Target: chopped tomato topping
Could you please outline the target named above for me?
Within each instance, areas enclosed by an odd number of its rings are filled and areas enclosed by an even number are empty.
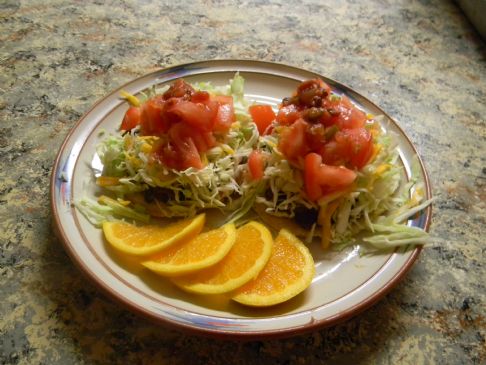
[[[278,147],[281,152],[288,158],[296,161],[299,157],[303,157],[309,152],[309,148],[306,142],[306,132],[308,127],[308,123],[301,118],[289,126],[280,127],[281,129]]]
[[[343,95],[343,96],[326,101],[326,105],[328,106],[328,112],[329,114],[324,117],[324,123],[328,125],[331,124],[337,125],[340,129],[344,129],[363,128],[366,122],[366,114],[362,111],[353,105],[350,100],[347,96]]]
[[[186,168],[193,167],[200,170],[203,166],[200,155],[194,142],[191,138],[188,138],[183,140],[174,140],[174,144],[178,153],[180,157],[180,165],[175,167],[185,166],[183,167]]]
[[[212,98],[214,101],[218,102],[219,105],[215,120],[214,131],[221,133],[226,133],[230,128],[232,123],[234,123],[236,119],[235,119],[233,98],[230,96],[225,96],[219,95]]]
[[[277,118],[271,106],[269,105],[253,105],[249,107],[249,112],[254,122],[257,126],[260,135],[263,135],[272,122]]]
[[[192,167],[199,169],[203,167],[202,161],[195,145],[191,138],[184,140],[177,140],[169,142],[161,146],[161,147],[156,154],[165,165],[174,169],[186,169]]]
[[[141,106],[141,135],[158,135],[167,132],[170,123],[169,118],[165,115],[166,100],[160,95],[150,99]]]
[[[290,104],[282,107],[279,110],[276,119],[279,124],[284,125],[289,125],[296,121],[300,116],[299,110],[297,108],[294,104]]]
[[[163,98],[167,100],[171,98],[177,98],[190,99],[191,97],[195,92],[194,88],[190,85],[186,83],[183,79],[176,79],[171,85],[167,91],[163,94]]]
[[[187,139],[191,139],[200,153],[204,153],[205,152],[216,145],[216,141],[214,137],[211,132],[203,132],[199,131],[184,123],[177,123],[172,126],[169,131],[168,134],[169,139],[175,141],[183,141]]]
[[[304,167],[304,181],[306,192],[310,200],[315,201],[327,194],[337,190],[343,189],[352,184],[357,176],[355,172],[342,166],[331,166],[322,163],[322,157],[316,153],[308,153],[305,158]]]
[[[209,93],[205,91],[198,91],[191,95],[190,101],[194,103],[205,103],[209,101],[210,97]]]
[[[353,129],[344,129],[337,132],[334,139],[338,145],[341,145],[341,158],[345,160],[346,163],[359,169],[365,166],[369,160],[373,152],[373,146],[371,134],[364,128],[357,128]]]
[[[259,180],[263,178],[264,174],[264,160],[261,152],[256,150],[253,150],[250,154],[248,160],[248,164],[250,173],[253,180]]]
[[[134,128],[138,125],[140,124],[141,112],[140,108],[132,106],[127,111],[123,119],[122,123],[120,127],[120,130],[127,131],[129,131]]]
[[[203,167],[201,155],[217,144],[215,133],[219,135],[227,133],[235,119],[233,101],[232,96],[213,96],[205,91],[196,91],[193,87],[178,78],[163,95],[157,95],[143,103],[139,108],[131,108],[127,111],[121,129],[130,130],[140,123],[140,135],[145,136],[156,136],[161,137],[153,147],[153,155],[168,167],[179,170],[184,170],[190,167],[199,168]]]
[[[373,145],[372,136],[365,127],[367,120],[365,113],[356,107],[346,95],[340,96],[331,93],[331,88],[320,79],[315,79],[302,82],[291,97],[284,98],[276,118],[279,128],[279,150],[291,161],[302,161],[310,151],[319,154],[326,165],[345,166],[351,169],[362,169],[370,159],[373,152]]]
[[[210,131],[214,128],[215,119],[218,109],[218,103],[209,101],[206,103],[196,103],[189,101],[182,100],[167,110],[170,115],[175,115],[183,122],[202,131]]]

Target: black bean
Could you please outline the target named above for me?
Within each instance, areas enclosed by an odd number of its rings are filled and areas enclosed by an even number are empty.
[[[155,202],[155,200],[162,203],[166,203],[170,200],[174,198],[174,193],[172,190],[165,188],[157,187],[153,187],[155,188],[150,188],[144,191],[144,198],[147,203],[151,203]]]
[[[144,191],[144,198],[145,202],[149,203],[153,203],[155,201],[155,197],[152,188],[150,188]]]
[[[317,222],[318,214],[318,210],[313,208],[311,209],[301,206],[300,206],[295,209],[295,215],[294,219],[298,225],[299,224],[302,227],[306,229],[310,229],[311,228],[313,224]]]

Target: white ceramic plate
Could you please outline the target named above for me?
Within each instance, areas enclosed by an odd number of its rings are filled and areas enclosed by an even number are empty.
[[[405,174],[409,177],[411,161],[416,152],[412,144],[398,125],[379,108],[362,96],[337,82],[311,72],[279,64],[250,61],[207,61],[168,68],[141,77],[116,90],[95,104],[80,120],[67,137],[58,154],[51,180],[51,202],[56,230],[70,256],[83,272],[106,292],[132,310],[156,321],[183,329],[205,334],[248,338],[291,335],[334,324],[351,317],[373,304],[389,291],[408,271],[420,252],[420,247],[376,256],[358,257],[356,249],[338,253],[324,253],[317,245],[310,247],[315,259],[316,275],[310,287],[303,293],[284,304],[269,309],[249,309],[220,297],[201,297],[182,292],[163,278],[121,260],[103,241],[102,232],[91,225],[72,205],[73,201],[84,196],[95,196],[96,190],[91,163],[101,130],[115,133],[127,108],[127,103],[119,99],[120,89],[136,94],[151,86],[165,84],[183,76],[188,82],[209,81],[216,85],[226,85],[237,70],[245,79],[246,96],[256,101],[277,105],[283,97],[290,95],[300,81],[321,76],[337,93],[345,93],[362,109],[375,115],[384,115],[383,128],[398,135],[399,148]],[[428,229],[431,212],[429,208],[408,224]],[[421,175],[417,178],[425,183],[428,199],[431,195],[426,172],[422,165]]]

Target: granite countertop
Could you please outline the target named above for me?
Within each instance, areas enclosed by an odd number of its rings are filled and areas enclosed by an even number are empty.
[[[486,68],[484,43],[454,3],[440,0],[308,1],[238,1],[202,0],[174,2],[163,1],[29,1],[5,0],[0,3],[0,231],[0,364],[403,364],[486,364],[486,275],[485,271],[486,197]],[[375,306],[351,320],[334,327],[287,339],[241,342],[216,340],[188,335],[154,325],[109,300],[79,273],[52,232],[49,202],[49,178],[56,153],[70,129],[97,99],[134,78],[162,67],[200,60],[230,58],[276,61],[318,72],[352,87],[375,102],[399,122],[418,149],[428,170],[435,198],[431,231],[434,244],[426,249],[404,280]]]

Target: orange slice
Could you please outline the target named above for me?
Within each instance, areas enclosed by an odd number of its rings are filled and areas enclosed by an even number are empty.
[[[169,247],[157,253],[148,260],[141,263],[147,268],[161,275],[172,276],[191,273],[206,268],[215,264],[223,259],[231,249],[236,239],[236,229],[234,224],[227,224],[220,228],[201,233],[193,239],[185,240],[178,244]]]
[[[267,228],[261,224],[256,222],[250,222],[236,230],[236,240],[233,246],[229,252],[220,262],[213,266],[193,274],[178,277],[171,279],[175,284],[185,290],[191,292],[203,294],[219,294],[229,292],[243,285],[257,276],[267,262],[270,256],[273,243],[272,235]]]
[[[268,262],[264,268],[256,278],[240,288],[236,290],[235,295],[232,299],[242,304],[253,306],[269,306],[281,303],[297,295],[306,289],[310,285],[315,272],[313,258],[307,247],[296,237],[287,230],[282,229],[275,240],[270,258]]]
[[[146,255],[155,253],[184,239],[192,238],[199,234],[203,227],[205,222],[205,214],[200,214],[194,218],[181,220],[165,226],[151,225],[138,226],[131,224],[117,221],[111,222],[103,222],[102,228],[106,239],[114,248],[122,252],[134,255]]]

